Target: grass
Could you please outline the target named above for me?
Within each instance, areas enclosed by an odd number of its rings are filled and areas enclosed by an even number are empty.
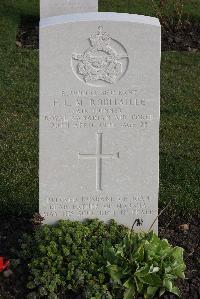
[[[200,112],[199,100],[200,88],[199,83],[197,79],[200,75],[200,53],[195,54],[172,52],[162,54],[161,77],[161,116],[160,139],[160,191],[161,207],[165,206],[169,200],[172,200],[174,207],[183,212],[195,213],[200,206],[200,190],[199,186],[200,178],[200,124],[198,120]]]
[[[1,0],[0,7],[0,106],[1,115],[0,122],[1,155],[0,188],[0,216],[21,215],[30,216],[38,210],[38,120],[39,86],[38,51],[16,48],[15,43],[15,38],[20,22],[20,17],[28,15],[39,16],[38,1],[18,0]],[[200,53],[188,53],[166,52],[162,54],[161,75],[161,118],[160,141],[160,208],[164,207],[171,199],[173,208],[180,212],[194,214],[200,207],[200,190],[199,186],[200,178],[200,141],[200,123],[198,119],[200,114],[199,99],[200,89],[199,85],[200,69]],[[144,0],[129,1],[118,0],[100,0],[100,11],[108,10],[154,15],[150,1]],[[198,1],[188,1],[188,8],[191,18],[196,18],[200,20],[200,9],[195,6]]]
[[[151,16],[155,16],[155,11],[153,3],[158,4],[160,0],[99,0],[99,7],[100,11],[108,11],[127,12],[131,13],[147,15]],[[200,18],[200,9],[199,0],[184,0],[183,15],[184,17],[195,20],[199,20]],[[174,14],[174,7],[175,7],[174,3],[176,3],[182,0],[165,0],[168,4],[163,11],[163,13],[167,15],[171,15]]]
[[[0,180],[0,215],[29,215],[38,209],[38,112],[38,80],[39,76],[38,63],[38,51],[34,50],[29,50],[16,48],[15,43],[15,39],[19,24],[21,13],[31,13],[30,5],[25,6],[25,1],[19,7],[19,1],[15,1],[16,4],[11,5],[11,1],[4,1],[0,5],[0,39],[1,43],[0,48],[0,88],[1,96],[0,109],[1,113],[0,124],[1,147],[0,156],[1,163]]]

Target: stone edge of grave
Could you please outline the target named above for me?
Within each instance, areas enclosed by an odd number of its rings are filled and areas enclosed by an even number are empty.
[[[126,22],[141,23],[141,24],[154,26],[159,27],[161,27],[159,20],[156,18],[142,15],[123,13],[100,12],[90,12],[88,13],[76,13],[57,16],[54,16],[46,18],[40,20],[40,28],[44,28],[50,26],[62,24],[67,23],[80,22],[97,21],[101,21]]]

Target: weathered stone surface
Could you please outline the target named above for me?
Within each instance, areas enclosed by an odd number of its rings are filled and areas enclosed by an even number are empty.
[[[148,230],[157,215],[159,176],[159,135],[160,59],[160,25],[157,19],[143,16],[109,13],[88,13],[84,14],[50,18],[42,21],[40,31],[40,184],[40,214],[45,217],[47,223],[53,223],[60,218],[64,219],[81,220],[87,218],[99,218],[106,221],[113,218],[119,222],[130,227],[134,224],[135,230]],[[157,220],[154,225],[154,230],[157,230]]]
[[[98,0],[40,0],[40,17],[43,18],[68,14],[74,13],[93,12],[97,12],[98,10]]]

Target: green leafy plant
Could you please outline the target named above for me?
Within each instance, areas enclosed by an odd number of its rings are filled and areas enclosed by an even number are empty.
[[[153,298],[154,294],[159,290],[161,296],[166,290],[179,295],[179,291],[174,284],[177,278],[184,278],[184,272],[185,266],[183,260],[183,249],[176,247],[174,248],[168,244],[167,240],[161,240],[153,233],[143,233],[137,234],[111,220],[108,225],[98,220],[89,220],[84,223],[60,220],[56,225],[51,226],[45,225],[39,228],[31,235],[25,235],[22,241],[20,256],[24,263],[28,263],[30,273],[27,286],[30,291],[28,295],[29,299],[45,298],[52,299],[60,298],[62,294],[68,294],[71,292],[82,294],[85,299],[133,299],[138,292],[146,298]]]
[[[170,246],[167,240],[161,240],[155,233],[151,232],[146,234],[144,233],[137,234],[132,232],[129,232],[120,244],[113,246],[108,244],[104,249],[104,257],[108,262],[107,267],[114,284],[121,290],[123,287],[124,291],[123,299],[134,299],[136,294],[144,295],[144,299],[153,298],[158,290],[160,297],[166,290],[179,296],[180,294],[179,290],[175,285],[176,278],[184,278],[185,265],[183,259],[183,249],[179,247],[174,247]]]
[[[26,235],[22,240],[20,257],[27,263],[30,271],[29,281],[27,286],[31,291],[28,298],[57,298],[58,294],[72,291],[76,293],[83,293],[86,299],[87,298],[110,298],[109,286],[110,278],[106,266],[107,261],[103,258],[104,243],[109,240],[112,245],[118,244],[126,235],[127,229],[113,221],[108,224],[103,223],[98,220],[89,220],[83,223],[79,222],[65,221],[61,220],[56,225],[52,226],[45,225],[35,231],[33,235]]]

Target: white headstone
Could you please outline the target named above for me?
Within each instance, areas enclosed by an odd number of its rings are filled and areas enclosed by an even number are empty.
[[[40,0],[40,16],[41,18],[45,18],[53,16],[57,16],[62,15],[74,13],[93,12],[97,12],[98,10],[98,0]]]
[[[40,35],[40,185],[40,214],[45,217],[46,223],[53,223],[59,219],[82,220],[86,218],[99,218],[105,221],[112,219],[130,227],[134,224],[135,230],[148,230],[158,214],[159,162],[160,67],[160,25],[158,20],[154,18],[135,15],[108,13],[88,13],[71,15],[46,19],[41,22]],[[154,225],[154,230],[157,231],[157,220]]]

